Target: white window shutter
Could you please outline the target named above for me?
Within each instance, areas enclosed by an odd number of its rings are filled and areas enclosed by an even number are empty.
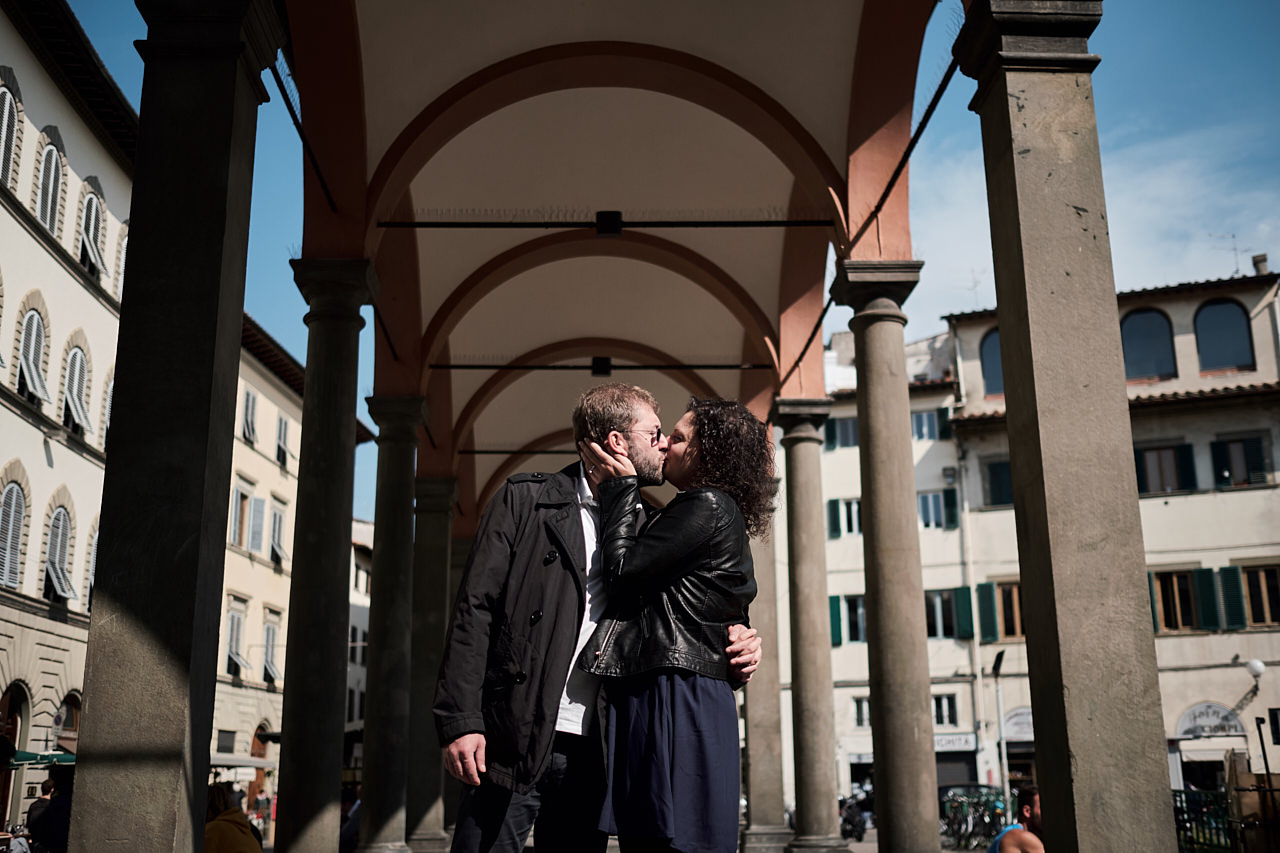
[[[95,533],[91,548],[90,558],[88,570],[88,588],[91,595],[96,575],[96,558],[99,534]]]
[[[105,443],[105,436],[109,427],[112,412],[112,408],[114,384],[114,380],[108,384],[106,392],[106,400],[104,416],[103,434]]]
[[[91,261],[98,270],[102,270],[103,264],[98,245],[101,228],[101,208],[99,200],[96,195],[91,193],[86,197],[84,215],[82,225],[82,242]]]
[[[82,348],[76,347],[71,352],[68,361],[66,394],[69,407],[75,420],[85,432],[92,432],[92,427],[85,402],[87,379],[87,362]]]
[[[122,298],[127,253],[128,239],[127,234],[121,242],[120,254],[118,259],[117,280],[117,298]]]
[[[15,101],[11,92],[6,89],[0,89],[0,183],[7,187],[9,183],[13,152],[16,139],[17,118]]]
[[[6,487],[0,500],[0,582],[10,588],[17,588],[19,580],[22,527],[25,514],[25,498],[20,487],[15,483],[9,483]]]
[[[246,389],[244,397],[242,435],[250,444],[256,444],[256,394]]]
[[[243,520],[241,516],[242,510],[242,494],[238,487],[232,491],[232,505],[228,540],[231,544],[240,545],[244,545],[240,538],[240,533],[243,524]]]
[[[25,318],[20,367],[32,392],[47,402],[52,402],[43,378],[42,369],[42,360],[45,337],[43,319],[37,311],[31,309]]]
[[[262,551],[263,543],[265,499],[256,497],[251,499],[251,513],[249,550],[255,552]]]

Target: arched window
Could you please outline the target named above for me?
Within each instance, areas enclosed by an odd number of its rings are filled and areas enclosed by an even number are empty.
[[[980,358],[985,394],[989,396],[1004,394],[1000,341],[998,327],[988,332],[981,341],[980,348]]]
[[[0,87],[0,184],[7,188],[10,182],[13,156],[16,139],[18,118],[16,100],[12,92],[6,87]]]
[[[68,356],[63,421],[63,425],[74,433],[79,434],[92,431],[86,404],[87,388],[87,361],[83,350],[79,347],[74,347]]]
[[[0,583],[9,588],[16,589],[20,582],[22,534],[26,511],[24,493],[18,483],[12,481],[6,485],[0,498]]]
[[[20,363],[18,373],[18,392],[35,405],[41,400],[52,402],[44,380],[42,366],[45,341],[45,328],[43,319],[39,312],[33,309],[25,315],[23,326],[23,334],[20,351]]]
[[[1244,308],[1236,301],[1229,299],[1215,299],[1207,302],[1197,311],[1194,323],[1201,372],[1229,369],[1244,370],[1254,370],[1256,366],[1249,320]]]
[[[52,602],[61,602],[78,598],[71,584],[67,568],[67,560],[71,527],[70,517],[65,507],[57,507],[50,521],[46,568],[43,597]]]
[[[103,444],[105,449],[106,436],[108,431],[111,418],[114,386],[114,379],[108,383],[106,391],[103,430]]]
[[[102,207],[98,196],[92,192],[86,195],[81,228],[81,242],[79,260],[91,276],[99,276],[104,266],[99,248],[102,228]]]
[[[1149,308],[1135,310],[1126,315],[1121,323],[1122,344],[1126,379],[1165,379],[1177,376],[1171,325],[1164,312]]]
[[[119,300],[122,296],[125,270],[128,241],[128,236],[126,235],[121,242],[119,255],[117,265],[116,295]]]
[[[38,217],[41,223],[51,232],[55,232],[56,228],[61,189],[61,167],[59,150],[50,143],[44,150],[41,163]]]
[[[81,718],[81,700],[77,694],[71,693],[66,696],[55,717],[54,724],[58,747],[65,751],[74,753],[77,749],[78,743],[78,735]]]

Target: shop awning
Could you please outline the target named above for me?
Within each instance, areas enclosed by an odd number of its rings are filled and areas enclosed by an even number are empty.
[[[56,764],[74,764],[76,760],[75,754],[67,752],[47,752],[41,753],[18,750],[10,762],[10,769],[15,769],[19,767],[31,767],[36,768]]]
[[[246,767],[260,769],[276,769],[277,762],[263,758],[228,754],[216,754],[210,756],[210,767]]]

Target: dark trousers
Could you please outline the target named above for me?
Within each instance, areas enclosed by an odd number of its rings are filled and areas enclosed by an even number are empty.
[[[540,853],[563,851],[602,853],[606,850],[608,837],[598,829],[604,787],[603,760],[598,738],[557,733],[549,766],[533,790],[526,794],[518,794],[483,780],[481,786],[464,788],[452,844],[452,853],[520,853],[532,828],[536,850]]]

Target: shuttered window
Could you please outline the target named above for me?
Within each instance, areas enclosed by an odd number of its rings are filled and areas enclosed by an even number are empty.
[[[21,488],[17,483],[11,482],[6,485],[0,498],[0,584],[12,589],[17,589],[20,580],[22,535],[25,518],[25,497]]]
[[[928,411],[924,412],[912,412],[911,417],[911,433],[914,440],[936,440],[938,436],[938,420],[936,411]]]
[[[116,288],[117,298],[122,298],[124,278],[125,273],[128,241],[127,235],[121,242],[119,257],[117,263],[116,280]]]
[[[866,625],[865,598],[862,594],[845,596],[845,608],[848,621],[848,642],[866,642]]]
[[[283,467],[287,465],[289,453],[288,442],[288,420],[284,415],[279,415],[277,420],[276,449],[276,457],[278,464]]]
[[[70,516],[64,507],[57,507],[50,521],[44,592],[44,598],[55,602],[78,599],[72,586],[67,569],[67,558],[70,534]]]
[[[101,534],[95,533],[92,543],[90,553],[90,557],[88,565],[87,590],[86,612],[91,609],[94,586],[96,578],[96,564],[99,535]]]
[[[40,187],[38,197],[38,219],[51,233],[55,231],[61,188],[61,166],[59,152],[53,145],[47,145],[42,156]]]
[[[957,703],[955,693],[945,695],[938,695],[933,697],[934,713],[934,724],[940,726],[952,726],[957,725]]]
[[[998,460],[986,463],[987,483],[987,506],[1005,506],[1012,505],[1013,501],[1012,483],[1010,462],[1006,460]]]
[[[952,590],[925,591],[925,602],[927,637],[935,639],[954,638],[956,634],[955,627],[954,595]]]
[[[285,507],[279,503],[273,501],[270,520],[270,560],[278,566],[288,557],[284,547]]]
[[[839,647],[842,643],[842,605],[840,596],[829,596],[829,610],[831,641],[832,647]]]
[[[264,624],[264,681],[274,684],[282,679],[281,671],[276,661],[276,649],[278,638],[279,626],[277,621],[279,616],[275,614],[269,614]]]
[[[246,602],[239,599],[232,599],[228,609],[227,626],[227,648],[226,673],[234,677],[241,677],[246,671],[251,673],[252,667],[242,653],[243,646]]]
[[[1146,448],[1135,448],[1135,464],[1140,494],[1157,494],[1178,491],[1194,491],[1197,487],[1193,447],[1189,443],[1170,446]]]
[[[1273,566],[1248,568],[1242,570],[1247,600],[1248,625],[1256,627],[1271,627],[1280,625],[1280,568]]]
[[[255,497],[251,499],[250,508],[250,522],[248,550],[258,553],[263,552],[263,541],[265,518],[265,499]]]
[[[870,703],[869,698],[863,697],[856,697],[853,699],[854,707],[854,725],[858,728],[868,728],[871,726],[870,713]]]
[[[992,582],[985,582],[977,585],[980,643],[994,643],[1000,639],[997,617],[996,592],[996,584]]]
[[[16,107],[16,101],[11,91],[5,87],[0,87],[0,183],[7,189],[10,183],[13,155],[16,142],[17,123],[18,119]]]
[[[841,417],[839,418],[829,418],[826,422],[824,428],[824,449],[829,450],[844,447],[858,447],[858,421],[856,417]]]
[[[232,491],[232,503],[229,524],[228,543],[240,547],[245,547],[247,540],[248,528],[250,513],[251,487],[243,481],[238,481]]]
[[[109,429],[112,411],[114,380],[107,384],[105,400],[105,406],[103,428],[103,442],[105,447],[106,435]]]
[[[1212,462],[1214,469],[1214,484],[1216,488],[1229,488],[1250,485],[1262,485],[1268,483],[1268,475],[1262,439],[1259,435],[1237,439],[1214,441],[1210,444]]]
[[[34,403],[39,401],[52,402],[43,375],[42,365],[45,342],[45,328],[43,318],[37,310],[30,310],[25,317],[23,323],[23,333],[20,350],[20,362],[18,374],[18,392]]]
[[[99,247],[102,228],[102,207],[99,198],[92,192],[86,196],[81,228],[80,264],[94,277],[99,276],[104,267]]]
[[[78,434],[92,432],[86,401],[87,395],[87,359],[81,347],[74,347],[68,356],[63,421],[64,425]]]
[[[250,444],[256,444],[256,408],[257,396],[253,391],[245,389],[242,415],[242,437]]]

